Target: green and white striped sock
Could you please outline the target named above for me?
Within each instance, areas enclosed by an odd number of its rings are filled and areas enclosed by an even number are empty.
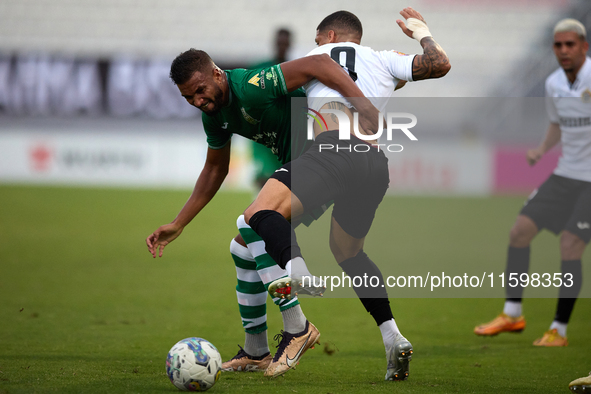
[[[237,225],[240,233],[256,263],[256,269],[260,278],[264,285],[264,289],[267,290],[270,283],[277,279],[285,277],[289,275],[288,271],[281,269],[266,251],[264,242],[245,221],[242,214],[237,221]],[[274,297],[273,302],[280,307],[280,310],[283,311],[299,304],[297,296],[290,300]]]
[[[230,246],[230,251],[235,264],[237,276],[237,284],[236,289],[238,304],[243,326],[246,332],[250,334],[258,334],[267,330],[266,303],[268,293],[256,270],[256,262],[247,248],[241,245],[233,239]]]

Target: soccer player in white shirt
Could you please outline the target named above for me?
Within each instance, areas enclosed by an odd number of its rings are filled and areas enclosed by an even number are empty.
[[[386,380],[405,380],[408,376],[408,366],[412,353],[412,346],[400,333],[393,317],[381,272],[363,251],[364,242],[378,207],[388,187],[389,179],[387,160],[383,152],[375,146],[375,139],[370,136],[378,127],[366,129],[361,124],[360,133],[367,135],[363,140],[351,134],[351,140],[339,140],[339,124],[332,115],[326,116],[327,130],[315,128],[316,141],[306,153],[280,168],[268,181],[255,201],[244,213],[245,220],[265,242],[267,251],[281,267],[291,269],[291,278],[278,279],[269,286],[269,292],[274,296],[281,294],[289,298],[298,291],[302,294],[321,295],[324,289],[320,286],[302,286],[300,278],[310,276],[301,254],[293,229],[287,220],[294,218],[334,199],[330,238],[330,247],[337,262],[349,277],[378,277],[382,286],[353,287],[367,311],[372,315],[382,334],[388,360]],[[408,22],[396,21],[405,34],[419,41],[424,51],[423,55],[409,56],[392,51],[377,52],[361,45],[362,27],[356,16],[346,11],[339,11],[328,16],[318,26],[316,40],[319,47],[310,54],[327,53],[344,67],[366,97],[389,98],[401,80],[413,81],[444,76],[451,67],[444,51],[433,39],[420,13],[409,7],[400,13]],[[337,109],[353,120],[350,108],[355,98],[346,98],[316,81],[305,86],[309,108],[314,109]],[[291,360],[307,349],[309,330],[282,342],[266,374],[276,376],[286,372],[294,364]],[[344,149],[327,152],[319,150],[320,144],[329,144]],[[362,144],[363,152],[347,151],[352,143]],[[383,110],[386,99],[372,102],[377,108]]]
[[[531,240],[544,228],[560,235],[560,248],[563,285],[560,289],[556,315],[547,332],[532,344],[536,346],[567,346],[567,324],[582,285],[582,274],[581,259],[584,251],[591,238],[591,59],[586,54],[589,48],[585,28],[578,20],[564,19],[554,27],[554,51],[560,67],[546,79],[547,109],[550,121],[545,138],[539,146],[527,152],[527,161],[533,166],[544,154],[558,143],[562,142],[562,155],[554,172],[530,197],[517,219],[510,233],[506,275],[528,273]],[[522,312],[522,299],[523,287],[507,288],[505,307],[502,314],[490,322],[476,327],[474,331],[478,335],[488,336],[504,332],[518,332],[523,330],[526,324]]]

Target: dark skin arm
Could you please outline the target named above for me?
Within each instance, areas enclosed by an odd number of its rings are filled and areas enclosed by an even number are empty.
[[[544,139],[538,147],[528,150],[526,156],[528,162],[530,166],[535,165],[542,157],[545,153],[551,149],[560,142],[561,138],[561,130],[559,124],[555,123],[550,123],[548,128]]]
[[[431,37],[423,37],[420,43],[424,50],[424,54],[415,56],[413,63],[413,68],[412,73],[414,81],[444,77],[452,67],[445,52],[437,42]],[[405,19],[412,18],[425,22],[421,14],[410,7],[403,9],[400,13]],[[397,23],[406,35],[412,38],[414,33],[400,20],[396,20]]]
[[[352,105],[359,111],[360,117],[359,122],[362,129],[366,130],[377,131],[378,127],[379,112],[363,94],[363,93],[351,78],[345,70],[326,54],[321,54],[306,57],[283,63],[280,65],[284,76],[288,91],[292,91],[304,85],[313,79],[316,79],[328,87],[337,91],[344,97],[348,98]]]
[[[442,48],[435,41],[432,37],[426,37],[421,40],[421,45],[424,50],[424,54],[415,56],[413,63],[413,68],[412,73],[414,81],[438,78],[445,76],[451,68],[448,57]]]
[[[216,150],[209,148],[207,154],[205,165],[201,172],[190,197],[174,220],[169,224],[161,226],[149,236],[147,237],[146,242],[150,253],[155,257],[162,257],[164,247],[178,237],[182,232],[184,228],[212,199],[219,189],[228,173],[230,158],[230,141],[225,147]]]

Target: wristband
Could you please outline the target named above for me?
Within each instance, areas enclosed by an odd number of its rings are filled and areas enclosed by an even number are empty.
[[[420,42],[422,38],[429,37],[433,37],[425,23],[415,18],[407,18],[407,28],[413,32],[413,38]]]

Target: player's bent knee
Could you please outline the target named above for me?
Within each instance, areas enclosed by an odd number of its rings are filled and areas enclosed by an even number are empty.
[[[337,263],[339,264],[344,261],[354,257],[358,255],[363,249],[363,242],[356,244],[350,243],[346,244],[346,247],[343,247],[343,243],[336,242],[332,237],[329,243],[330,245],[330,249]]]
[[[252,216],[257,212],[249,206],[244,212],[243,215],[245,223],[249,225],[250,220]]]
[[[257,212],[267,210],[276,211],[289,221],[291,219],[292,209],[292,197],[291,190],[283,183],[276,179],[270,178],[267,182],[254,201],[244,212],[244,218],[247,224],[250,224],[250,220]]]
[[[274,211],[278,213],[282,216],[287,220],[291,220],[291,213],[289,209],[278,209],[262,208],[258,207],[253,204],[245,210],[243,215],[246,223],[250,226],[250,222],[253,216],[259,212],[266,211]]]
[[[513,227],[510,232],[509,237],[509,242],[512,247],[527,247],[529,244],[528,239],[520,230],[520,229]]]
[[[510,246],[514,247],[521,248],[529,246],[534,237],[537,235],[538,231],[537,227],[533,221],[529,218],[525,216],[520,215],[511,229],[509,236]]]
[[[342,262],[357,256],[362,249],[360,249],[355,252],[353,251],[345,251],[347,252],[343,253],[340,251],[335,252],[333,249],[333,255],[337,263],[337,264],[341,264]]]
[[[560,244],[561,256],[562,260],[577,260],[581,258],[586,246],[585,242],[577,235],[565,230],[561,233]]]

